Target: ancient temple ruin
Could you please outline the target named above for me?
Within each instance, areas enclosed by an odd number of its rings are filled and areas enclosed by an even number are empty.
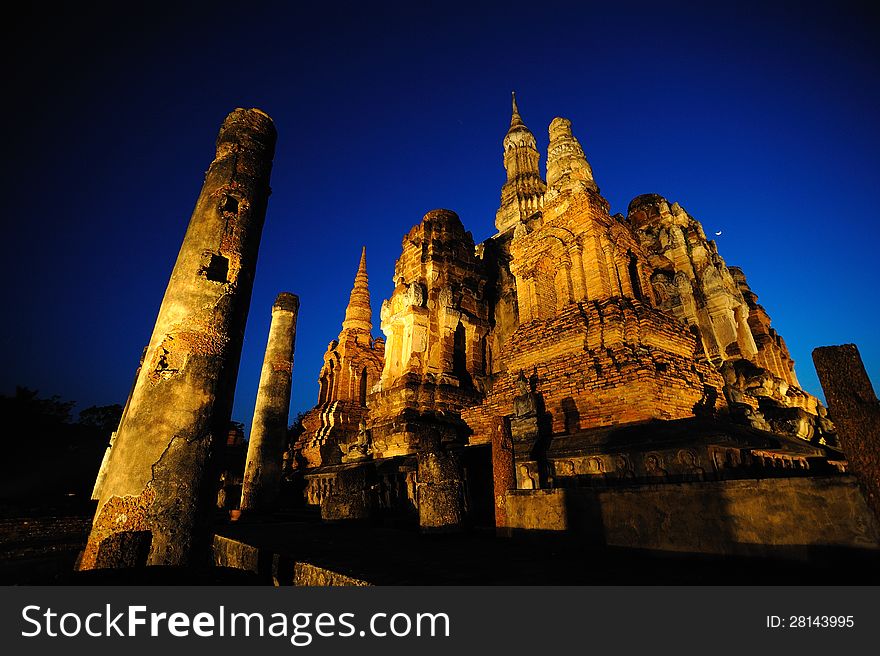
[[[514,99],[510,126],[502,141],[505,178],[495,219],[497,234],[477,245],[454,211],[431,210],[404,236],[389,298],[382,303],[380,318],[385,341],[374,339],[363,257],[339,339],[330,344],[321,373],[319,402],[304,420],[305,433],[292,448],[306,503],[321,508],[325,519],[373,516],[417,517],[422,529],[494,524],[500,529],[561,529],[545,512],[563,490],[570,499],[617,490],[650,490],[650,503],[670,505],[685,483],[701,483],[700,494],[753,504],[756,487],[733,490],[727,482],[760,478],[767,494],[788,497],[819,486],[835,503],[864,505],[851,485],[834,486],[847,465],[822,402],[799,387],[791,355],[740,269],[728,266],[697,220],[678,204],[653,193],[634,197],[625,215],[612,213],[569,119],[556,118],[550,123],[546,173],[542,176],[539,151]],[[876,544],[876,525],[871,518],[840,530],[852,541]],[[629,540],[630,546],[650,546],[641,538]]]
[[[852,477],[829,413],[818,399],[799,387],[790,353],[741,269],[728,266],[695,217],[656,193],[635,196],[624,214],[612,213],[569,119],[553,118],[544,176],[537,145],[514,100],[509,128],[502,141],[504,181],[493,236],[478,244],[453,210],[427,211],[403,238],[390,293],[378,310],[382,337],[375,335],[365,247],[361,253],[339,335],[327,347],[318,376],[318,395],[293,443],[286,439],[299,297],[285,291],[275,299],[245,467],[222,458],[268,194],[276,133],[271,119],[259,110],[236,110],[227,117],[128,402],[95,486],[96,512],[79,569],[157,565],[187,566],[208,561],[214,508],[270,520],[279,505],[319,509],[323,521],[378,520],[432,534],[488,526],[504,537],[519,532],[581,533],[600,545],[704,553],[773,555],[774,549],[879,548],[875,444],[865,437],[877,422],[877,401],[854,349],[817,351],[819,367],[857,476]],[[239,453],[244,447],[237,437],[227,444]]]

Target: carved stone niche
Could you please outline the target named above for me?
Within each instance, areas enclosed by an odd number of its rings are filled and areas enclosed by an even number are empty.
[[[663,468],[663,458],[661,454],[652,452],[645,455],[644,460],[644,465],[646,476],[650,478],[665,478],[668,474],[667,470]]]
[[[515,385],[517,394],[514,398],[514,413],[517,418],[537,417],[538,409],[538,404],[537,395],[532,391],[530,383],[521,370],[515,382]]]
[[[422,283],[418,282],[414,282],[409,284],[404,294],[404,301],[405,305],[420,307],[424,307],[426,305],[427,297],[426,289]]]
[[[516,471],[517,483],[517,489],[530,490],[535,490],[540,488],[540,480],[537,462],[522,462],[517,465]]]
[[[352,443],[338,445],[343,454],[342,459],[342,463],[355,462],[372,458],[372,439],[365,420],[361,420],[356,441]]]

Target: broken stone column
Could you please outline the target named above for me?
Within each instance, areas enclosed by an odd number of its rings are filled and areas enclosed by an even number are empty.
[[[496,529],[499,534],[505,534],[509,531],[508,527],[507,506],[507,491],[517,488],[513,441],[506,420],[502,417],[496,417],[491,440],[495,518]]]
[[[92,528],[79,565],[80,569],[131,566],[126,550],[108,547],[142,542],[140,535],[150,539],[145,564],[180,566],[209,559],[207,521],[216,495],[212,454],[226,439],[262,230],[270,191],[269,181],[277,132],[270,117],[258,109],[236,109],[223,121],[216,144],[216,156],[209,167],[167,287],[144,360],[109,457]],[[126,540],[122,533],[137,534],[138,540]]]
[[[248,446],[240,507],[242,511],[252,511],[270,507],[277,501],[280,485],[283,453],[286,439],[291,391],[291,383],[299,298],[293,294],[285,292],[279,294],[272,308],[272,316],[267,346],[262,369]]]
[[[852,471],[858,480],[868,503],[879,520],[880,518],[880,405],[856,347],[853,343],[839,346],[819,347],[812,354],[817,373],[826,397],[829,415],[834,422],[840,444],[846,456]]]
[[[444,449],[438,438],[423,440],[423,446],[418,453],[417,460],[419,523],[423,533],[456,532],[462,529],[464,517],[462,474],[459,458],[454,451]]]

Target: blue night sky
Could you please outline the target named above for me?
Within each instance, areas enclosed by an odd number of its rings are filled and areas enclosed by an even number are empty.
[[[0,329],[4,360],[0,393],[11,393],[17,383],[78,402],[77,410],[96,404],[124,403],[140,353],[146,344],[223,119],[235,107],[260,107],[274,118],[280,135],[233,416],[250,425],[273,298],[282,290],[301,296],[291,416],[314,405],[323,350],[338,333],[362,245],[367,247],[375,329],[381,300],[388,296],[402,237],[430,208],[453,208],[477,241],[490,237],[504,177],[501,143],[510,119],[510,90],[516,89],[522,116],[537,137],[544,167],[548,124],[557,114],[570,118],[612,212],[623,212],[636,194],[657,193],[681,204],[714,235],[727,264],[741,266],[792,352],[801,384],[811,393],[822,394],[809,354],[815,346],[856,342],[875,383],[880,385],[876,262],[880,245],[876,197],[880,168],[878,21],[867,9],[839,2],[824,7],[731,3],[710,10],[701,3],[479,3],[474,7],[364,2],[325,9],[284,4],[212,2],[204,7],[139,3],[141,14],[77,3],[75,9],[47,10],[21,17],[4,49],[9,69],[4,110],[6,175],[4,316]]]

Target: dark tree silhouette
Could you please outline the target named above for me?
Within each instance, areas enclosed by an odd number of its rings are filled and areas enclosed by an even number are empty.
[[[0,422],[8,438],[4,443],[7,449],[6,457],[0,460],[0,507],[14,498],[19,503],[42,505],[47,509],[56,507],[57,501],[73,498],[87,501],[111,432],[116,428],[115,423],[108,431],[99,426],[98,418],[111,413],[99,412],[86,413],[85,421],[71,422],[71,416],[75,401],[63,401],[57,396],[40,399],[38,391],[19,386],[12,396],[0,395]]]
[[[26,425],[33,430],[40,430],[70,423],[71,412],[75,402],[62,402],[58,396],[42,399],[38,398],[38,391],[21,386],[17,386],[14,396],[0,396],[0,421],[15,430],[19,430]]]
[[[103,433],[110,433],[116,430],[122,415],[123,407],[117,404],[102,406],[92,406],[83,410],[79,414],[79,424],[97,429]]]

